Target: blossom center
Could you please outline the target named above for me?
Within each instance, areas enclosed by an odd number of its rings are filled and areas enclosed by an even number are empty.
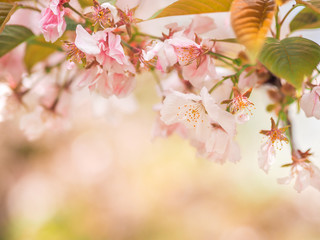
[[[179,62],[183,65],[187,65],[191,63],[194,60],[201,55],[201,49],[200,49],[195,46],[191,46],[187,47],[176,47],[176,51]]]
[[[70,61],[74,62],[81,63],[83,58],[85,58],[85,54],[80,50],[78,48],[75,44],[75,43],[66,42],[65,45],[67,49],[67,57],[68,57]]]
[[[254,104],[250,101],[249,102],[248,98],[242,95],[239,95],[232,100],[230,108],[231,112],[234,113],[245,110],[249,112],[252,116],[251,109],[253,108]]]
[[[197,124],[202,123],[203,123],[202,115],[205,113],[204,108],[201,103],[197,103],[195,104],[186,104],[182,106],[178,107],[179,111],[177,114],[177,115],[179,119],[184,121],[189,125],[190,125],[195,128]]]

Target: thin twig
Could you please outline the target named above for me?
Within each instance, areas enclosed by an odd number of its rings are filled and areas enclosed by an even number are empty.
[[[307,7],[308,7],[314,11],[320,14],[320,9],[319,9],[308,2],[307,2],[300,0],[296,0],[296,3],[301,4]]]

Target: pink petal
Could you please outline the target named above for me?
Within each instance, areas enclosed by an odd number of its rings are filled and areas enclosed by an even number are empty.
[[[89,34],[81,25],[77,25],[76,31],[76,35],[75,44],[82,52],[89,54],[94,54],[92,55],[99,54],[100,52],[100,48],[98,47],[98,43],[94,38],[94,37]]]

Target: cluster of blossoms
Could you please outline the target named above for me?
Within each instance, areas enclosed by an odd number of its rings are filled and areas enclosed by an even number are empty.
[[[66,120],[72,103],[72,96],[80,89],[86,88],[106,98],[124,98],[129,96],[135,88],[136,74],[146,71],[151,71],[156,75],[167,79],[158,82],[159,94],[163,101],[154,107],[157,114],[154,130],[154,137],[167,137],[173,133],[177,133],[190,141],[200,156],[221,164],[228,160],[236,164],[240,159],[240,149],[235,140],[237,125],[249,121],[255,107],[250,97],[252,90],[265,85],[273,102],[270,108],[278,117],[277,122],[271,117],[271,129],[260,132],[267,137],[260,150],[258,164],[266,173],[275,161],[276,151],[279,145],[292,143],[292,163],[283,166],[291,168],[289,177],[280,179],[278,183],[288,183],[296,176],[295,189],[299,191],[310,185],[320,190],[320,171],[310,160],[310,151],[302,152],[294,147],[288,113],[289,100],[297,97],[296,90],[283,80],[274,76],[261,64],[251,64],[242,51],[236,59],[224,56],[223,44],[210,38],[206,38],[215,27],[213,19],[206,16],[195,16],[189,26],[183,27],[175,23],[166,26],[167,32],[158,37],[139,32],[136,24],[141,20],[134,17],[135,9],[122,9],[107,2],[102,4],[94,0],[91,8],[85,13],[80,13],[71,6],[68,0],[51,0],[48,7],[42,10],[39,28],[47,42],[61,42],[66,55],[53,60],[46,72],[40,72],[27,75],[13,76],[10,68],[0,73],[7,87],[3,95],[6,103],[1,112],[5,119],[19,111],[28,112],[21,119],[21,127],[30,139],[39,138],[44,130],[68,125]],[[320,120],[320,86],[314,85],[310,80],[306,87],[312,91],[305,91],[300,100],[300,104],[307,117],[315,117]],[[72,33],[66,34],[66,16],[77,25]],[[1,59],[1,65],[5,70],[4,63],[10,60],[8,55]],[[60,77],[56,80],[51,76],[58,73]],[[46,80],[43,76],[49,76]]]

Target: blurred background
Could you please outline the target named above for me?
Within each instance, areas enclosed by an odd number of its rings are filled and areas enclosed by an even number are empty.
[[[257,153],[263,138],[259,135],[259,131],[270,127],[269,116],[265,111],[267,97],[263,88],[254,92],[252,100],[255,104],[256,109],[251,120],[238,128],[237,140],[242,150],[242,159],[240,163],[221,165],[196,157],[196,152],[187,141],[175,135],[165,139],[151,139],[156,113],[151,108],[161,100],[156,94],[155,82],[151,74],[146,73],[139,76],[136,89],[132,97],[123,100],[113,99],[108,100],[84,93],[87,98],[94,97],[95,107],[89,109],[85,103],[78,105],[80,110],[72,119],[72,127],[66,131],[55,131],[47,132],[38,140],[29,142],[19,129],[19,121],[9,121],[0,123],[0,239],[9,240],[182,240],[320,240],[320,193],[311,187],[299,194],[291,186],[277,185],[276,178],[288,175],[289,169],[281,168],[282,164],[290,162],[290,155],[286,145],[277,155],[277,161],[268,175],[258,168]],[[294,133],[302,150],[312,147],[316,158],[320,161],[319,123],[313,119],[306,119],[302,113],[293,117]],[[173,1],[146,1],[140,10],[141,16],[151,16],[153,12]],[[151,32],[157,26],[158,35],[167,20],[148,22],[140,27]],[[305,33],[316,41],[320,41],[318,32],[312,31]],[[91,117],[86,111],[96,111],[100,117]],[[183,17],[176,20],[183,22],[190,22],[190,17]],[[220,19],[229,19],[224,15],[218,15],[217,26]]]

